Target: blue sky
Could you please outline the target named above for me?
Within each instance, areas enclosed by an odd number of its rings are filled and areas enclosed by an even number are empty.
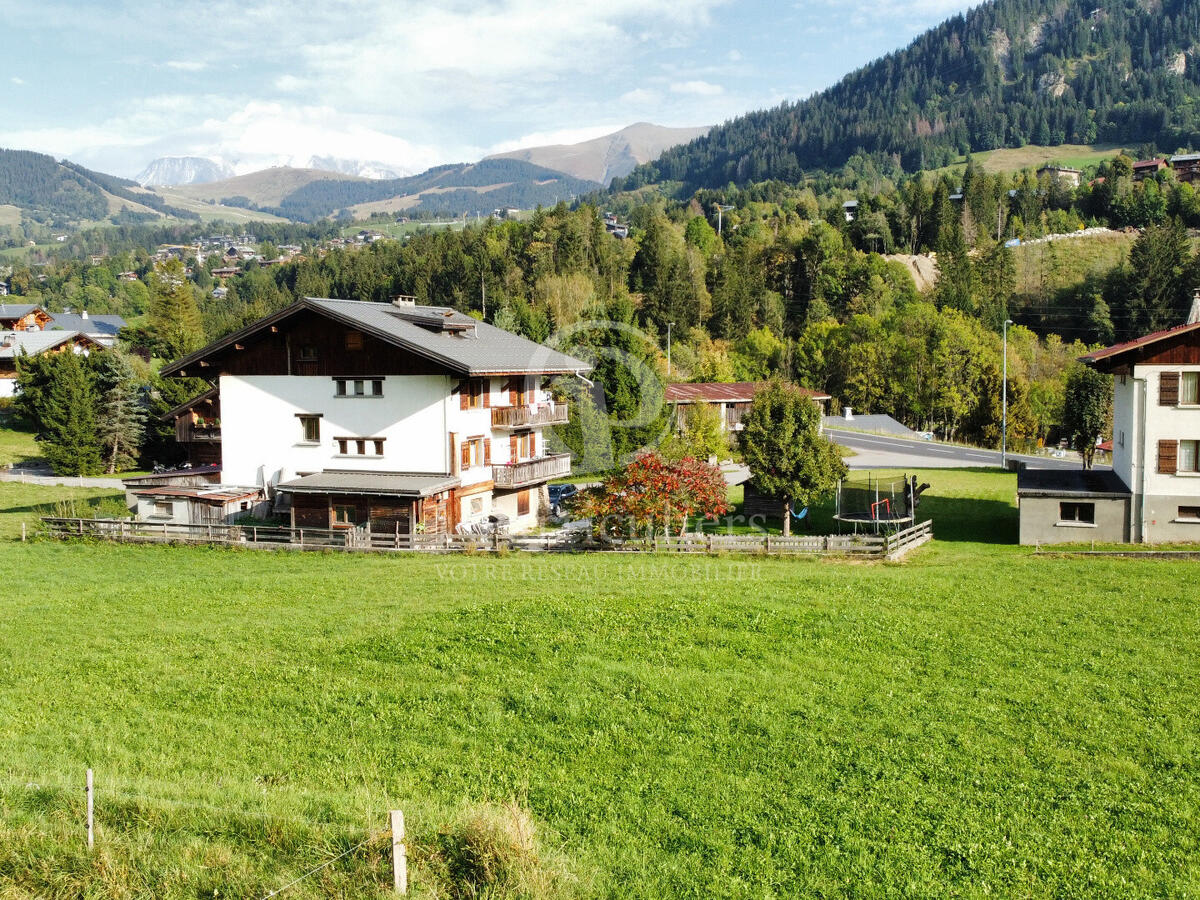
[[[312,155],[376,161],[411,172],[521,146],[582,141],[642,120],[675,127],[708,124],[822,90],[847,72],[901,45],[946,17],[975,5],[957,0],[798,0],[783,3],[710,0],[612,0],[557,3],[547,0],[325,0],[319,3],[215,0],[203,3],[0,1],[6,51],[0,66],[0,108],[5,126],[0,145],[46,152],[119,175],[132,176],[158,155],[220,156],[242,172],[274,164],[302,164]]]

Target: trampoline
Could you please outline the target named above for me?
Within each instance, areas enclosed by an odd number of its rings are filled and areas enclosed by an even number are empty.
[[[855,474],[842,480],[838,486],[834,519],[839,523],[839,534],[844,526],[853,529],[853,533],[865,532],[884,533],[901,530],[914,524],[916,509],[920,501],[920,494],[930,486],[926,484],[918,486],[916,476],[874,476],[869,472]]]

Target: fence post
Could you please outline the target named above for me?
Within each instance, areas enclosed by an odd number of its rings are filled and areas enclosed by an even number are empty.
[[[299,532],[299,545],[302,549],[304,541],[304,529],[300,527]]]
[[[770,534],[765,534],[765,552],[770,553]]]
[[[21,527],[21,541],[24,542],[26,541],[26,525],[23,520]]]
[[[87,841],[88,849],[92,850],[94,846],[94,824],[93,819],[94,805],[93,772],[90,768],[86,770],[86,797]]]
[[[407,894],[407,869],[406,848],[404,843],[405,831],[403,812],[399,810],[391,810],[390,819],[392,838],[392,844],[394,887],[395,892],[402,895]]]

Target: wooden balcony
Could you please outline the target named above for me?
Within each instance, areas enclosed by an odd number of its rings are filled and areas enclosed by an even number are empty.
[[[547,456],[511,464],[493,466],[493,477],[496,489],[514,489],[544,482],[551,479],[569,475],[571,470],[571,457],[568,453]]]
[[[176,440],[180,443],[203,442],[221,442],[221,429],[219,425],[201,425],[192,423],[185,417],[178,417],[176,421]]]
[[[533,409],[527,406],[494,407],[491,411],[492,428],[511,428],[545,426],[567,424],[569,411],[567,402],[556,402],[552,405],[544,403]]]

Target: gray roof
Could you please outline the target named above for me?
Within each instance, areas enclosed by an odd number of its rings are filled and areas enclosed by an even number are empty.
[[[5,319],[18,319],[39,308],[37,304],[0,304],[0,318]]]
[[[1051,469],[1025,468],[1018,473],[1018,496],[1093,498],[1128,497],[1132,494],[1117,474],[1111,470]]]
[[[63,330],[75,332],[81,332],[96,335],[115,335],[126,326],[126,321],[120,315],[95,315],[89,314],[85,319],[81,314],[71,313],[51,313],[52,322],[45,326],[45,330]]]
[[[308,309],[373,335],[382,340],[443,365],[452,371],[467,375],[522,373],[535,374],[561,374],[590,371],[590,364],[448,308],[427,306],[408,306],[377,302],[305,297],[275,315],[260,320],[166,367],[163,374],[171,374],[303,309]]]
[[[31,356],[41,353],[59,346],[81,335],[77,332],[18,331],[5,333],[0,341],[0,358],[14,358],[20,355],[22,351]]]
[[[283,492],[296,493],[353,494],[420,497],[430,496],[458,486],[461,480],[456,476],[437,474],[391,472],[358,472],[334,470],[327,470],[322,472],[278,484],[277,489]]]

